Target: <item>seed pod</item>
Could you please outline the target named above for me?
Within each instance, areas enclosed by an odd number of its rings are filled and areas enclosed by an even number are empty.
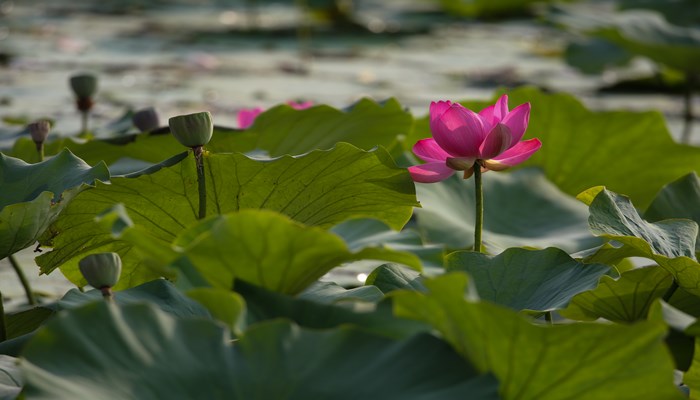
[[[119,279],[121,272],[121,259],[117,253],[95,253],[87,256],[79,261],[79,268],[82,274],[89,284],[95,288],[99,289],[106,288],[110,288],[116,285]]]
[[[169,124],[170,130],[176,139],[185,146],[193,148],[205,145],[210,141],[213,133],[213,126],[211,114],[208,112],[197,113],[173,117],[169,119]]]
[[[159,118],[158,114],[154,108],[150,107],[138,111],[133,114],[132,119],[133,124],[142,132],[149,132],[154,130],[159,127]]]
[[[70,78],[70,85],[72,89],[75,94],[79,99],[90,98],[94,95],[97,89],[97,79],[94,75],[90,74],[81,74],[79,75],[75,75]]]
[[[32,140],[36,143],[43,143],[46,139],[50,131],[51,127],[50,122],[46,120],[41,120],[28,124],[27,128],[31,136]]]

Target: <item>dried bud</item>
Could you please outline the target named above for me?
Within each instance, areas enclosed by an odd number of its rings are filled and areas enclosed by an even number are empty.
[[[143,109],[133,114],[132,119],[133,124],[142,132],[149,132],[158,128],[159,126],[159,117],[155,109],[151,107]]]
[[[51,127],[50,122],[46,120],[39,120],[28,125],[27,128],[31,136],[32,140],[36,143],[43,143],[46,139],[50,131]]]
[[[97,89],[97,79],[94,75],[90,74],[82,74],[78,75],[75,75],[70,78],[70,85],[72,89],[75,94],[79,99],[86,98],[91,98],[95,93]]]
[[[99,289],[106,288],[110,288],[116,285],[119,279],[121,272],[121,259],[117,253],[95,253],[87,256],[79,261],[79,268],[82,274],[89,284],[95,288]]]
[[[199,112],[199,113],[177,116],[169,119],[169,126],[172,133],[179,142],[185,146],[193,148],[207,144],[211,139],[213,132],[213,126],[211,114],[208,112]]]

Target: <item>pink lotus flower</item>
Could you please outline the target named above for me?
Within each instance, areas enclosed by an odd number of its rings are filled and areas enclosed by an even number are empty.
[[[261,114],[264,110],[260,106],[255,108],[247,109],[241,109],[238,113],[237,117],[238,125],[240,129],[246,129],[252,125],[259,114]],[[286,104],[295,109],[298,110],[309,108],[314,105],[312,101],[300,102],[288,101]]]
[[[252,125],[257,116],[263,112],[263,109],[260,107],[249,109],[241,109],[237,115],[237,119],[238,125],[240,129],[246,129]]]
[[[530,104],[526,103],[508,111],[508,96],[503,94],[495,104],[486,108],[477,114],[456,103],[448,101],[432,102],[430,108],[430,126],[434,137],[418,141],[413,148],[413,152],[426,163],[408,168],[414,182],[433,183],[446,179],[456,171],[464,171],[464,179],[470,178],[474,171],[474,166],[477,162],[483,171],[490,170],[500,171],[524,162],[542,146],[538,138],[521,141],[529,122]]]

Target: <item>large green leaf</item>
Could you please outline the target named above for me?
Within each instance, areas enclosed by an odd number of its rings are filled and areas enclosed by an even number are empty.
[[[410,289],[420,291],[425,291],[426,289],[423,283],[423,278],[418,272],[409,270],[393,264],[385,264],[376,268],[367,278],[365,284],[375,286],[380,289],[383,293],[387,293],[401,289]]]
[[[215,288],[231,288],[234,279],[240,279],[280,293],[297,294],[333,268],[347,262],[364,259],[376,259],[404,264],[420,270],[421,266],[418,258],[412,254],[379,247],[365,247],[351,252],[344,241],[336,235],[318,227],[308,227],[278,213],[265,210],[242,210],[238,212],[211,218],[183,232],[174,245],[182,250],[202,276]]]
[[[523,166],[540,166],[548,179],[566,193],[574,196],[593,186],[604,185],[611,190],[630,196],[638,207],[645,209],[663,185],[693,171],[700,170],[700,148],[678,144],[671,138],[664,118],[659,112],[642,112],[616,111],[595,112],[586,108],[574,96],[567,94],[548,94],[531,87],[523,87],[508,92],[510,107],[530,101],[532,108],[529,125],[524,139],[538,137],[544,145]],[[430,135],[427,120],[417,121],[415,132],[406,140],[411,147],[417,139]],[[493,102],[462,102],[472,110],[479,110]],[[658,167],[660,155],[672,155],[663,159],[663,168]],[[492,179],[490,173],[483,177],[485,184]]]
[[[210,154],[206,157],[207,179],[207,208],[212,215],[250,208],[262,208],[281,212],[304,224],[328,227],[347,219],[366,217],[381,220],[394,229],[400,229],[410,217],[415,200],[413,184],[407,171],[397,168],[388,154],[380,149],[367,152],[346,144],[339,144],[336,148],[326,151],[315,151],[299,157],[284,157],[265,161],[255,160],[240,154]],[[83,192],[53,225],[51,230],[54,235],[50,243],[55,249],[37,258],[43,272],[47,273],[60,266],[67,277],[77,284],[85,284],[77,269],[77,261],[89,253],[109,251],[119,252],[124,265],[120,287],[129,287],[159,277],[163,272],[142,267],[142,258],[130,252],[132,245],[112,237],[111,233],[93,222],[94,216],[121,201],[135,225],[142,227],[157,240],[170,243],[181,232],[196,221],[198,199],[197,184],[193,155],[183,154],[141,173],[113,178],[110,185],[99,185],[94,189]]]
[[[577,320],[595,320],[599,318],[603,318],[616,322],[634,322],[646,319],[654,299],[659,298],[670,288],[673,278],[669,272],[657,266],[639,268],[622,273],[619,279],[615,280],[609,276],[603,276],[595,289],[580,293],[573,298],[568,307],[559,313],[564,317]]]
[[[598,27],[591,30],[592,34],[606,39],[617,44],[632,53],[643,55],[655,61],[683,71],[695,73],[700,73],[700,29],[693,27],[680,27],[669,24],[660,14],[653,12],[629,11],[620,14],[608,25]]]
[[[17,398],[21,390],[24,383],[24,380],[19,368],[17,359],[6,355],[0,355],[0,400],[11,400]]]
[[[74,399],[81,398],[140,399],[189,398],[228,399],[295,399],[328,398],[344,399],[397,397],[406,399],[457,398],[472,395],[478,399],[494,399],[496,383],[490,376],[479,376],[444,343],[426,333],[401,342],[347,328],[323,331],[304,330],[281,320],[250,329],[240,340],[231,345],[227,329],[210,321],[195,319],[176,319],[147,304],[118,307],[97,303],[61,315],[39,332],[25,350],[21,365],[26,377],[25,394],[29,398]]]
[[[689,220],[667,220],[651,223],[643,220],[628,198],[604,189],[597,194],[590,204],[590,214],[589,221],[592,232],[597,235],[624,244],[620,249],[608,248],[604,251],[610,253],[607,258],[614,257],[617,251],[621,257],[637,256],[652,259],[674,276],[680,287],[695,295],[700,295],[700,266],[695,257],[695,244],[698,233],[698,224]],[[597,259],[596,254],[590,258]]]
[[[165,312],[177,316],[192,316],[209,317],[209,313],[203,306],[184,295],[169,282],[161,278],[129,289],[115,292],[114,299],[117,304],[130,304],[147,302],[158,307]],[[46,304],[27,310],[12,314],[6,316],[9,339],[33,332],[46,321],[60,311],[77,308],[89,303],[97,301],[104,301],[100,290],[82,292],[76,289],[71,289],[57,302]]]
[[[498,252],[510,247],[522,246],[541,247],[558,247],[570,252],[574,252],[596,246],[601,243],[588,232],[586,208],[574,199],[562,193],[536,169],[518,170],[511,174],[491,173],[484,175],[484,244],[489,252]],[[445,244],[452,248],[464,248],[473,246],[474,228],[474,179],[464,180],[454,176],[442,182],[431,184],[416,184],[417,192],[422,208],[416,210],[419,228],[423,231],[428,241]]]
[[[329,230],[343,238],[353,252],[366,247],[385,247],[391,249],[413,253],[420,258],[424,267],[435,268],[442,268],[444,251],[443,246],[432,244],[424,244],[420,235],[415,229],[405,228],[400,231],[392,230],[387,224],[377,220],[367,219],[353,219],[334,226]]]
[[[392,313],[391,304],[388,300],[374,304],[363,302],[358,302],[338,304],[329,304],[306,298],[303,294],[293,297],[269,291],[241,280],[237,280],[234,286],[235,291],[245,298],[247,309],[247,324],[251,325],[270,320],[282,318],[291,320],[302,327],[314,329],[329,329],[347,325],[357,326],[369,332],[397,339],[406,338],[420,332],[425,332],[429,330],[429,326],[421,322],[395,317]]]
[[[659,193],[644,213],[644,219],[650,222],[656,222],[664,219],[677,218],[683,218],[690,219],[700,224],[700,180],[695,172],[693,172],[665,186]],[[696,240],[696,253],[700,248],[700,240]]]
[[[258,139],[255,148],[267,151],[269,155],[274,157],[288,154],[297,155],[317,149],[330,149],[339,142],[346,142],[365,150],[369,150],[376,146],[380,145],[388,149],[398,148],[397,136],[406,134],[412,129],[413,117],[395,99],[391,98],[382,103],[377,103],[364,97],[346,110],[339,110],[325,105],[321,105],[302,110],[296,110],[287,105],[280,105],[259,115],[248,131],[257,135]]]
[[[33,244],[44,232],[65,208],[72,199],[89,185],[93,185],[98,181],[108,181],[110,177],[104,162],[92,167],[66,150],[55,157],[37,164],[28,164],[21,160],[0,154],[0,226],[0,260]]]
[[[501,382],[499,392],[503,399],[536,400],[562,399],[683,399],[673,384],[673,363],[661,340],[666,332],[665,324],[657,322],[644,322],[633,325],[571,324],[546,326],[534,324],[516,312],[488,302],[473,303],[464,299],[467,282],[467,275],[454,273],[426,281],[430,294],[404,291],[393,294],[396,314],[428,322],[442,334],[445,340],[483,372],[492,372]]]
[[[579,293],[595,287],[600,277],[610,271],[610,267],[600,264],[585,264],[578,262],[561,250],[554,248],[542,250],[530,250],[518,248],[512,248],[492,257],[482,253],[461,251],[449,254],[446,259],[446,268],[450,271],[462,271],[469,274],[476,287],[480,298],[518,310],[547,311],[566,307],[572,297]]]

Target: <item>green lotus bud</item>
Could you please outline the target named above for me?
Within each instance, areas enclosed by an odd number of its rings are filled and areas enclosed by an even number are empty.
[[[79,268],[83,276],[92,287],[99,289],[106,288],[110,288],[116,285],[119,279],[121,272],[121,261],[120,256],[116,253],[95,253],[87,256],[79,261]]]
[[[78,75],[75,75],[70,78],[70,85],[73,91],[78,98],[91,98],[95,93],[97,89],[97,79],[94,75],[90,74],[82,74]]]
[[[133,124],[142,132],[148,132],[157,129],[159,126],[159,117],[155,109],[151,107],[140,110],[133,114],[132,119]]]
[[[27,128],[31,136],[32,140],[36,143],[43,143],[46,139],[50,131],[51,127],[50,122],[46,120],[41,120],[28,124]]]
[[[199,113],[177,116],[169,119],[169,126],[172,133],[179,142],[185,146],[193,148],[207,144],[211,139],[213,132],[213,126],[211,114],[208,112],[199,112]]]

